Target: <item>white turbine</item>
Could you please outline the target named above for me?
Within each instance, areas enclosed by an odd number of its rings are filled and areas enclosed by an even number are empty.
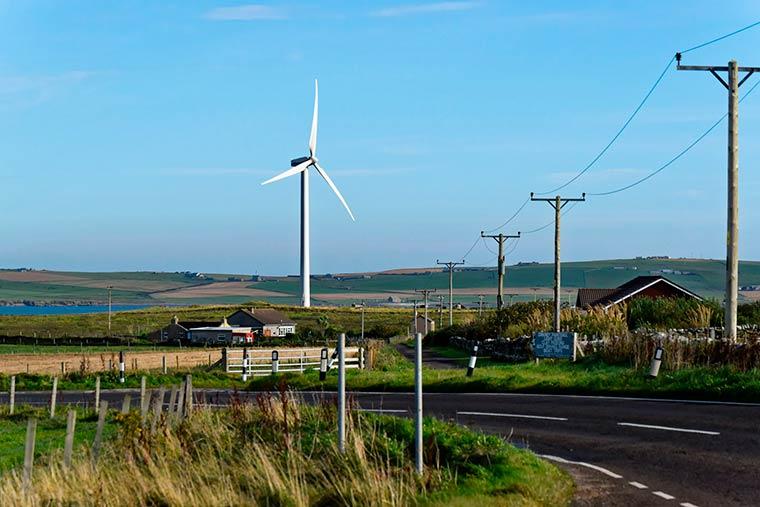
[[[319,164],[316,155],[318,120],[318,83],[315,78],[315,94],[313,116],[309,144],[310,156],[302,157],[291,160],[291,168],[262,183],[264,185],[301,173],[301,271],[302,293],[302,306],[307,307],[311,306],[310,301],[310,246],[309,217],[309,168],[314,167],[331,188],[347,211],[352,220],[355,219],[348,205],[338,189],[326,172]]]

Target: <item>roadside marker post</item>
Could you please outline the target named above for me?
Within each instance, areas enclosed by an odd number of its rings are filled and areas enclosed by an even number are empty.
[[[271,364],[272,362],[272,374],[277,374],[279,370],[279,355],[278,351],[272,351]]]
[[[338,371],[338,431],[339,449],[341,453],[345,453],[345,428],[346,403],[345,380],[345,333],[340,333],[338,344],[338,360],[339,364]]]
[[[15,401],[15,391],[16,377],[12,376],[11,378],[9,398],[9,411],[10,415],[14,415]]]
[[[466,376],[468,377],[472,377],[474,370],[476,366],[478,347],[478,345],[474,345],[470,359]]]
[[[248,352],[247,348],[243,348],[242,371],[242,382],[246,382],[248,378],[249,360]]]
[[[125,380],[125,356],[123,351],[119,351],[119,382],[124,384]]]
[[[657,346],[653,357],[650,366],[649,377],[654,378],[658,377],[659,370],[662,362],[662,358],[664,350],[661,346]]]
[[[328,348],[322,348],[320,355],[320,370],[319,377],[320,381],[326,380],[327,369],[328,363]]]
[[[415,460],[416,470],[418,474],[423,474],[423,407],[422,384],[422,334],[417,332],[415,346],[416,350],[415,365],[415,399],[416,403],[415,414]]]

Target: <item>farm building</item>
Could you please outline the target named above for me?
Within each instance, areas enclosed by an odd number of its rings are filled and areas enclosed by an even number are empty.
[[[159,330],[157,338],[161,342],[169,342],[184,341],[188,340],[188,333],[190,329],[195,328],[219,326],[219,321],[180,321],[178,317],[174,316],[170,324]]]
[[[691,298],[702,300],[698,295],[662,276],[639,276],[616,288],[605,289],[587,288],[579,288],[575,307],[586,309],[593,307],[600,307],[606,310],[612,306],[642,297],[651,298]]]
[[[256,334],[266,337],[283,337],[289,334],[294,334],[296,329],[296,323],[285,314],[275,309],[258,309],[252,308],[239,310],[230,315],[227,319],[230,325],[235,326],[250,327]]]
[[[226,320],[221,325],[192,328],[188,330],[188,340],[192,343],[196,344],[215,345],[233,345],[252,344],[254,341],[254,331],[249,327],[230,326]]]
[[[412,319],[410,328],[412,334],[417,332],[421,333],[425,336],[425,318],[423,314],[419,314],[413,319]],[[435,331],[435,320],[431,318],[427,318],[427,329],[428,333]]]

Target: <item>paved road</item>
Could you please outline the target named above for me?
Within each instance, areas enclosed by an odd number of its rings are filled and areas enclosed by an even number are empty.
[[[514,443],[528,448],[555,461],[573,474],[580,486],[577,505],[647,506],[651,505],[710,506],[741,506],[760,505],[760,404],[727,404],[577,396],[508,394],[431,394],[424,395],[425,413],[504,436]],[[354,400],[362,410],[382,411],[395,415],[410,415],[414,397],[409,393],[352,393]],[[196,390],[197,399],[212,405],[228,403],[232,391]],[[61,392],[60,403],[91,403],[93,396],[91,392]],[[46,403],[50,393],[38,392],[17,393],[17,403]],[[124,394],[129,392],[135,401],[138,395],[137,391],[106,391],[102,397],[119,408]],[[333,397],[332,393],[311,393],[302,394],[307,402],[321,396]],[[253,399],[256,393],[238,393],[243,399]],[[0,401],[7,404],[7,394],[3,394]]]

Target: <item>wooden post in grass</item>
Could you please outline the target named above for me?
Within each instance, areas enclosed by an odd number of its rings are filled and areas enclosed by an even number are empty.
[[[186,391],[185,383],[184,380],[179,390],[178,394],[176,406],[174,409],[175,415],[180,418],[182,418],[183,414],[182,408],[184,404],[184,399]]]
[[[95,411],[99,410],[100,401],[101,387],[100,380],[100,376],[97,376],[95,382],[95,401],[94,403]]]
[[[12,375],[10,383],[9,404],[9,411],[10,415],[14,415],[15,401],[15,389],[16,377]]]
[[[66,364],[63,360],[61,363],[61,375],[65,375],[66,373]]]
[[[53,377],[53,383],[50,401],[50,418],[53,418],[55,416],[56,402],[57,395],[58,377]]]
[[[76,410],[69,410],[67,416],[67,423],[64,447],[64,453],[63,460],[65,468],[70,468],[71,464],[73,448],[76,420]]]
[[[171,414],[175,409],[174,408],[177,400],[178,390],[177,386],[176,385],[172,385],[170,393],[169,401],[168,405],[167,412]]]
[[[179,356],[177,355],[175,355],[176,363],[176,368],[179,369]]]
[[[188,416],[193,409],[193,397],[192,378],[191,374],[186,375],[185,386],[186,387],[185,400],[184,412],[183,416]]]
[[[162,372],[163,374],[167,374],[167,366],[166,355],[163,355],[162,358]]]
[[[151,425],[151,432],[155,433],[157,426],[163,407],[163,403],[165,395],[165,387],[161,386],[158,391],[158,392],[154,401],[153,412],[153,419]]]
[[[92,451],[92,456],[93,464],[96,464],[98,460],[102,439],[103,430],[107,413],[108,403],[105,399],[101,404],[99,412],[97,424],[95,437],[93,442]]]
[[[34,417],[28,420],[26,436],[23,475],[23,486],[25,490],[29,490],[31,482],[34,454],[36,434],[37,421]]]
[[[131,396],[130,394],[126,394],[123,398],[122,403],[121,413],[124,414],[128,414],[131,409]]]
[[[146,395],[146,376],[142,376],[141,379],[140,396],[140,400],[141,416],[144,423],[148,410],[149,400]]]

